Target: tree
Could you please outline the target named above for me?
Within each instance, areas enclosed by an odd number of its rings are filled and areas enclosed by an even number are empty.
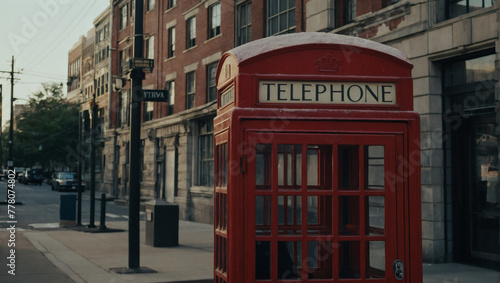
[[[72,153],[72,149],[76,149],[78,140],[78,129],[79,105],[68,101],[63,97],[62,86],[56,83],[44,83],[41,90],[33,94],[28,103],[28,107],[21,115],[15,135],[14,140],[14,146],[19,151],[13,150],[22,156],[15,157],[22,165],[26,167],[40,166],[46,169],[53,169],[55,164],[62,164],[69,167],[73,164],[68,164],[68,155]]]

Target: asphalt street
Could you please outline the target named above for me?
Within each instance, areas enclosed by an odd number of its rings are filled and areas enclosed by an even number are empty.
[[[72,194],[76,195],[76,192],[52,191],[50,186],[45,183],[41,185],[24,185],[16,181],[13,194],[11,190],[7,196],[7,180],[3,179],[0,184],[0,282],[46,282],[61,283],[74,282],[68,275],[53,264],[49,259],[50,255],[40,252],[40,247],[34,247],[32,243],[25,238],[24,233],[36,230],[54,231],[59,230],[60,214],[59,210],[61,195]],[[128,207],[116,205],[112,202],[107,202],[106,211],[106,221],[128,221]],[[82,194],[82,225],[87,226],[90,221],[90,194],[88,190]],[[101,201],[96,199],[94,222],[96,226],[100,226],[100,213]],[[100,197],[100,193],[95,195]]]

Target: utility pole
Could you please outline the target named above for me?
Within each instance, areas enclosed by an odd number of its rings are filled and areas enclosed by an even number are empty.
[[[12,60],[11,71],[0,71],[0,73],[6,73],[10,74],[11,89],[10,110],[10,118],[9,141],[9,158],[7,164],[7,169],[14,169],[13,162],[13,132],[14,114],[13,107],[14,95],[13,97],[14,91],[14,74],[18,74],[21,72],[14,72],[14,56],[12,56]],[[0,143],[0,170],[2,166],[2,160],[3,162],[1,152],[3,149],[1,141]],[[0,84],[0,108],[2,101],[2,87]],[[1,117],[1,112],[0,115],[0,140],[2,137],[1,132],[2,128],[1,123],[2,122]]]
[[[13,107],[14,95],[14,56],[12,56],[12,62],[10,75],[11,75],[11,89],[10,110],[10,118],[9,139],[9,150],[8,165],[8,169],[12,169],[14,168],[13,161],[13,137],[14,111]]]

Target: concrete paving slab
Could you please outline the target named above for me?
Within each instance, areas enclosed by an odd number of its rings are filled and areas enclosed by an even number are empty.
[[[16,230],[15,247],[8,247],[9,231],[1,229],[0,232],[0,254],[2,257],[0,260],[0,282],[16,283],[35,282],[68,283],[75,282],[67,274],[52,263],[34,246],[24,237],[24,231]],[[6,264],[6,258],[9,253],[11,248],[15,248],[16,261],[15,276],[8,273],[9,268]]]

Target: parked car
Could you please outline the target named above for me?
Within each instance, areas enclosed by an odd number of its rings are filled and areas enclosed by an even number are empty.
[[[53,190],[59,191],[62,190],[77,190],[77,182],[78,182],[76,174],[71,172],[57,172],[52,174],[50,182],[51,188]]]
[[[43,181],[42,172],[42,170],[40,169],[26,169],[19,177],[19,182],[24,183],[22,184],[27,184],[31,183],[41,185]]]
[[[25,170],[25,168],[23,167],[14,167],[14,170],[16,174],[16,179],[19,179],[19,177]]]
[[[7,171],[6,169],[0,169],[0,180],[5,179],[6,179],[6,175]]]

